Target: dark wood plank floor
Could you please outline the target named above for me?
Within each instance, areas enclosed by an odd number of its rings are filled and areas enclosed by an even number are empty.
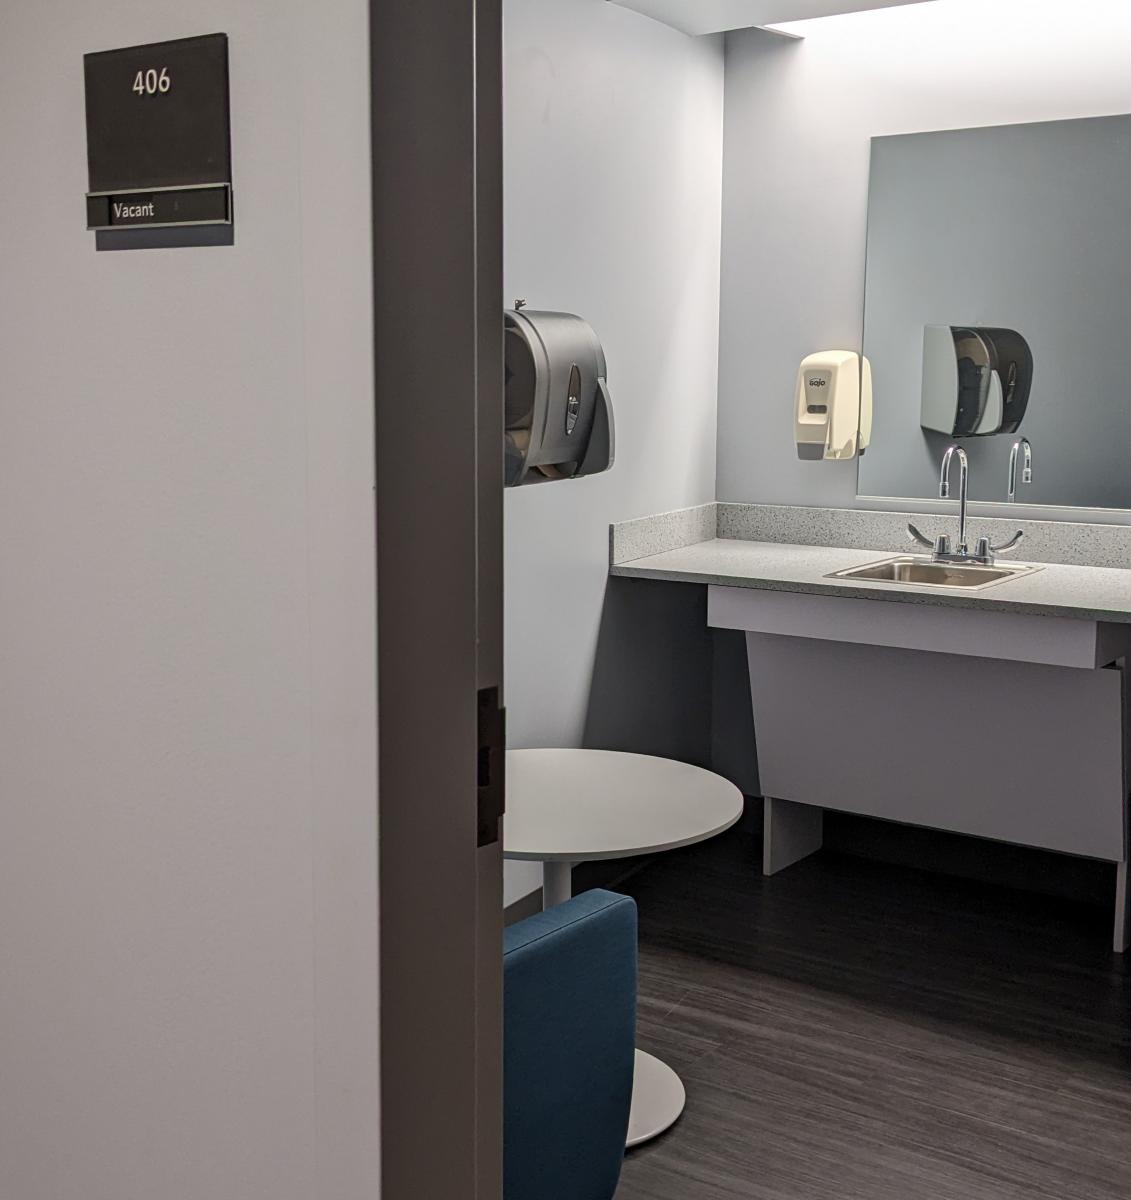
[[[824,852],[769,881],[759,877],[757,835],[742,831],[658,860],[619,888],[638,898],[641,930],[639,1046],[662,1057],[681,1074],[688,1092],[687,1111],[670,1133],[628,1155],[616,1200],[1125,1200],[1131,1197],[1131,967],[1110,952],[1110,913],[1073,903]]]

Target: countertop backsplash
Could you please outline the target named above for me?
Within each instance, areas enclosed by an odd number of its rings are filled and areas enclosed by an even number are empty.
[[[928,537],[957,530],[957,514],[897,512],[879,510],[822,508],[717,502],[619,523],[610,527],[611,563],[620,564],[715,538],[776,543],[922,553],[906,533],[907,522],[913,521]],[[1008,557],[1011,561],[1121,568],[1131,568],[1131,526],[1066,521],[970,516],[969,542],[985,535],[995,542],[1007,540],[1019,529],[1026,533],[1023,542]]]

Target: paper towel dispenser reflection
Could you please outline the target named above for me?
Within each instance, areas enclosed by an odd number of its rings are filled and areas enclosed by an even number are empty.
[[[527,310],[521,301],[505,314],[505,482],[508,487],[591,475],[610,469],[614,460],[614,421],[611,401],[606,382],[606,363],[602,346],[592,328],[582,319],[569,313]]]
[[[795,402],[795,441],[799,458],[817,460],[846,460],[862,455],[870,441],[872,426],[872,380],[869,360],[852,351],[825,351],[808,356],[801,364],[798,375]]]
[[[921,427],[953,437],[982,436],[1016,432],[1026,411],[1032,383],[1033,359],[1029,345],[1019,332],[1003,328],[931,325],[924,328]]]

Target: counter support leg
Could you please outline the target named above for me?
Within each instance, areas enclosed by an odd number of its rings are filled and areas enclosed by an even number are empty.
[[[1124,861],[1117,863],[1117,880],[1114,931],[1114,949],[1116,953],[1123,954],[1131,947],[1131,888],[1129,888],[1129,862]]]
[[[820,849],[823,842],[823,809],[815,807],[767,797],[764,801],[764,827],[763,872],[767,877],[776,874]]]
[[[543,866],[543,909],[547,910],[570,899],[572,894],[572,863],[559,861],[544,861]]]

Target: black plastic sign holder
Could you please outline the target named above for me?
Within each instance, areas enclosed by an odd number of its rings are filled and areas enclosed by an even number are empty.
[[[84,59],[89,190],[86,199],[87,228],[97,232],[99,248],[127,248],[158,245],[231,244],[233,227],[228,38],[220,33],[87,54]]]

